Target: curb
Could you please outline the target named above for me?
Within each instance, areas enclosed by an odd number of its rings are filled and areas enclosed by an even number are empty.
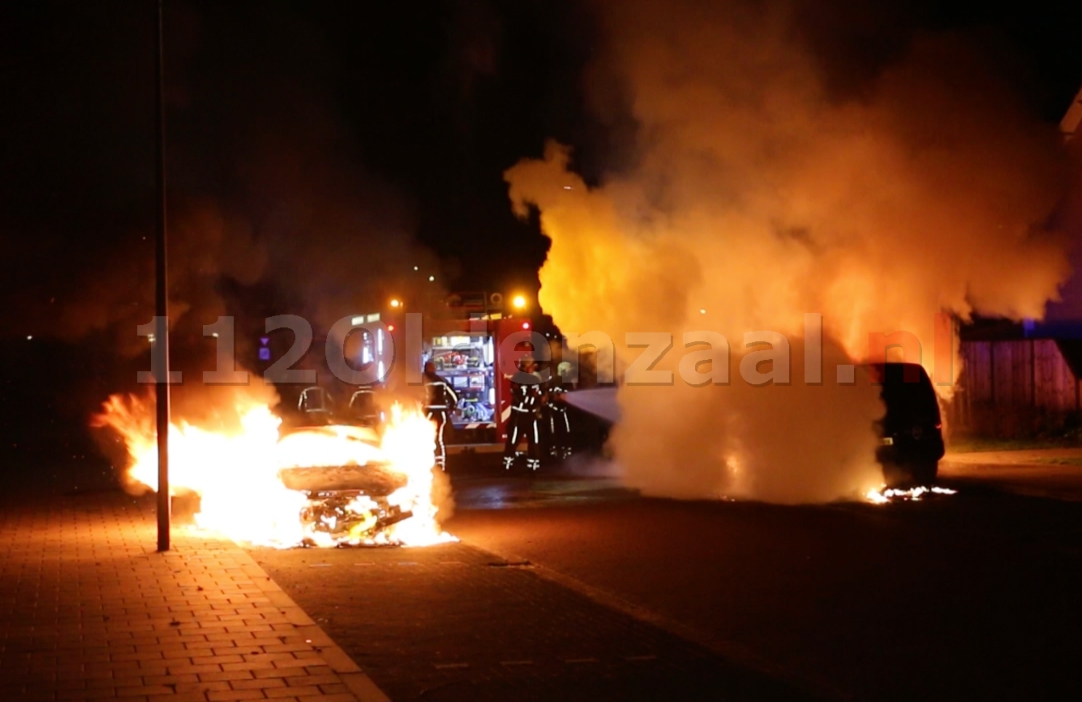
[[[316,646],[320,657],[360,702],[391,702],[391,700],[359,666],[350,658],[348,654],[331,639],[273,580],[252,558],[248,552],[238,546],[238,560],[243,561],[242,569],[268,598],[274,606],[280,610],[306,641]]]

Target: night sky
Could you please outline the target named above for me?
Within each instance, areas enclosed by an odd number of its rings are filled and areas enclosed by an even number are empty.
[[[186,199],[209,200],[258,227],[275,214],[275,200],[305,179],[317,205],[350,203],[363,229],[387,227],[394,237],[412,237],[439,255],[448,287],[470,289],[533,281],[547,246],[536,228],[511,216],[501,173],[520,158],[538,155],[549,136],[574,145],[587,177],[618,166],[633,125],[600,121],[584,105],[582,76],[600,39],[590,2],[468,0],[425,3],[277,2],[223,3],[167,1],[167,66],[170,194],[182,209]],[[3,84],[0,219],[3,235],[4,294],[31,300],[75,294],[69,287],[90,266],[107,266],[119,249],[135,246],[152,224],[153,2],[11,2],[3,4],[0,73]],[[1082,81],[1082,28],[1053,3],[806,2],[799,9],[806,35],[840,96],[858,93],[863,83],[902,54],[916,32],[957,30],[998,32],[1025,100],[1046,119],[1056,121]],[[330,246],[351,232],[321,235]]]
[[[312,299],[337,300],[356,294],[381,296],[418,264],[448,290],[535,288],[548,244],[535,221],[521,222],[511,214],[503,172],[522,158],[539,156],[548,137],[574,146],[577,167],[590,183],[626,165],[636,124],[618,114],[596,115],[585,98],[584,78],[603,40],[593,3],[558,0],[453,0],[407,3],[341,2],[209,2],[166,0],[166,66],[170,222],[178,286],[191,288],[193,309],[202,309],[199,295],[225,300],[204,307],[255,318],[284,311],[312,312]],[[8,365],[64,360],[74,388],[99,379],[82,397],[100,399],[119,349],[111,328],[147,321],[153,292],[154,6],[153,1],[54,2],[25,0],[0,4],[0,292],[5,312],[2,333]],[[923,32],[979,34],[1029,110],[1056,123],[1082,83],[1082,22],[1053,2],[826,1],[797,3],[798,40],[811,46],[837,100],[854,99]],[[42,342],[38,349],[26,349],[27,334]],[[70,365],[73,347],[84,365]]]

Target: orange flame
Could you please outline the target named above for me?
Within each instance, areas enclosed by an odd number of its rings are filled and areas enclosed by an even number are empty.
[[[951,489],[935,486],[928,487],[922,486],[907,489],[893,488],[888,489],[884,485],[882,488],[870,490],[865,495],[867,501],[876,504],[886,504],[898,501],[920,501],[926,494],[947,495],[954,495],[958,492]]]
[[[281,421],[264,402],[242,400],[236,411],[241,420],[239,430],[209,429],[181,421],[170,425],[170,492],[199,494],[200,505],[194,521],[199,528],[217,532],[237,542],[276,547],[290,547],[306,543],[323,547],[366,544],[429,545],[457,540],[441,530],[437,517],[439,510],[432,498],[436,482],[433,454],[435,427],[421,412],[394,405],[382,438],[372,430],[346,426],[331,426],[278,438]],[[366,466],[377,462],[403,477],[403,485],[386,497],[386,504],[411,516],[383,528],[377,528],[378,500],[363,494],[350,501],[346,510],[354,526],[338,534],[302,517],[314,503],[305,492],[288,488],[282,481],[280,470],[300,466]],[[133,396],[113,395],[103,405],[103,411],[92,418],[92,426],[113,428],[124,441],[131,461],[126,474],[129,490],[157,489],[157,451],[152,402]]]

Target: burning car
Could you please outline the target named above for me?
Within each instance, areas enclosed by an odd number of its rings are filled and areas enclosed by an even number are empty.
[[[181,420],[170,424],[170,484],[172,495],[195,495],[193,527],[212,531],[241,543],[273,547],[364,545],[428,546],[457,540],[439,527],[440,505],[449,503],[446,484],[438,484],[434,463],[435,428],[420,408],[394,403],[380,429],[335,423],[323,413],[313,391],[310,404],[313,410],[296,426],[286,427],[264,399],[242,395],[233,399],[234,422],[227,423],[217,416],[197,425]],[[125,474],[125,488],[134,494],[157,489],[157,446],[152,398],[113,394],[92,419],[93,426],[112,429],[127,448],[130,462]]]
[[[886,484],[891,488],[899,488],[930,485],[935,480],[938,470],[938,463],[945,453],[940,410],[934,387],[925,370],[919,364],[905,363],[871,364],[869,371],[872,381],[882,384],[881,396],[886,406],[885,416],[878,423],[881,444],[877,450],[877,459],[882,467]]]
[[[348,425],[324,425],[293,428],[285,432],[278,443],[277,453],[280,461],[279,477],[286,488],[305,494],[309,500],[300,517],[308,525],[310,533],[323,535],[339,543],[358,543],[368,541],[392,525],[411,517],[412,513],[391,496],[408,485],[408,476],[393,466],[380,447],[381,439],[373,428]]]

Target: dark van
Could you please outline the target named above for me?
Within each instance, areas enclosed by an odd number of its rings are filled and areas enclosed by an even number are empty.
[[[870,364],[869,373],[871,382],[881,384],[881,396],[886,407],[885,417],[876,424],[882,442],[877,451],[877,459],[883,469],[885,483],[890,488],[902,488],[931,485],[936,479],[939,461],[945,453],[940,410],[935,390],[927,373],[920,364],[904,363]]]

